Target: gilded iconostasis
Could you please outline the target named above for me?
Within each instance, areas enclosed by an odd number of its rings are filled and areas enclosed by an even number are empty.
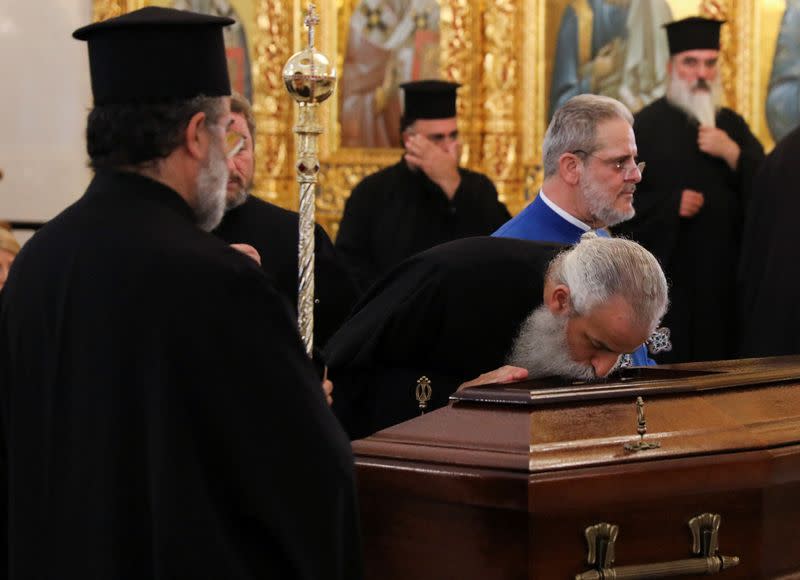
[[[741,113],[768,149],[800,120],[800,0],[423,0],[318,0],[316,4],[321,20],[316,46],[336,64],[339,80],[335,96],[321,106],[326,126],[320,149],[322,165],[317,201],[317,219],[334,237],[348,193],[362,177],[400,159],[399,120],[402,105],[398,85],[409,80],[438,77],[461,83],[458,106],[459,126],[463,141],[462,164],[491,176],[510,211],[516,213],[535,196],[540,180],[541,141],[553,108],[574,94],[590,91],[618,98],[635,111],[663,94],[667,53],[663,22],[698,14],[727,20],[723,31],[722,78],[725,104]],[[304,42],[302,19],[306,0],[94,0],[94,19],[103,19],[147,5],[168,6],[233,17],[238,23],[226,30],[226,43],[232,87],[252,100],[258,125],[256,145],[257,171],[253,193],[280,205],[296,209],[298,188],[294,178],[294,104],[282,84],[281,71],[287,60]]]

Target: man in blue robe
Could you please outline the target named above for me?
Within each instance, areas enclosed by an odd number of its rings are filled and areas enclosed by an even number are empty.
[[[596,95],[580,95],[571,99],[556,112],[548,128],[543,145],[544,181],[538,197],[519,214],[498,229],[492,236],[571,244],[577,243],[584,232],[596,230],[599,236],[609,237],[604,228],[631,218],[634,214],[632,203],[636,184],[641,180],[643,167],[636,163],[637,148],[632,127],[633,119],[627,108],[615,99]],[[641,346],[631,355],[630,364],[639,366],[656,364],[647,355],[645,347]]]

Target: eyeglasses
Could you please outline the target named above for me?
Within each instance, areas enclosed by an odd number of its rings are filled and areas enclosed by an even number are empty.
[[[223,140],[224,154],[226,159],[231,159],[242,150],[246,142],[245,136],[238,132],[214,123],[207,122],[206,126],[216,131],[221,132],[224,136]]]
[[[407,130],[407,135],[421,135],[434,144],[438,145],[447,141],[458,141],[459,137],[459,131],[455,130],[449,133],[427,133],[429,134],[419,133],[411,130]]]
[[[228,131],[225,135],[225,149],[226,159],[230,159],[237,155],[243,149],[246,142],[245,136],[235,131]]]
[[[607,165],[611,166],[618,172],[624,172],[624,176],[628,175],[636,169],[642,175],[646,166],[646,162],[636,162],[631,156],[623,159],[605,159],[594,154],[579,149],[570,152],[576,154],[594,157]]]

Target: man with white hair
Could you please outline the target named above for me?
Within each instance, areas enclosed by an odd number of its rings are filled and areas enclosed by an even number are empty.
[[[406,260],[369,291],[351,317],[328,344],[326,355],[337,390],[333,409],[353,439],[419,415],[416,385],[427,378],[431,392],[427,410],[442,407],[460,384],[484,372],[477,383],[506,382],[531,377],[555,376],[585,380],[607,376],[617,365],[621,355],[635,350],[654,330],[667,308],[667,283],[656,259],[642,247],[629,240],[599,237],[589,232],[578,244],[558,255],[563,246],[512,239],[484,237],[469,238],[440,245]]]
[[[672,304],[664,323],[670,327],[673,350],[662,358],[662,362],[679,362],[724,359],[735,355],[735,279],[740,235],[754,174],[764,157],[763,148],[741,117],[731,110],[720,106],[721,84],[718,70],[720,21],[694,17],[666,25],[671,57],[668,64],[669,84],[666,96],[645,108],[635,117],[634,128],[640,158],[647,163],[648,170],[634,201],[636,217],[615,227],[614,231],[639,241],[659,258],[671,283]]]
[[[609,97],[587,94],[574,97],[556,111],[550,123],[543,142],[544,181],[537,197],[521,212],[498,229],[492,236],[517,238],[537,241],[570,244],[577,243],[584,232],[596,230],[599,236],[609,236],[604,228],[631,218],[634,214],[633,197],[636,186],[642,179],[643,164],[636,162],[637,149],[632,126],[633,116],[623,104]],[[654,364],[642,346],[633,353],[631,363],[637,366]]]

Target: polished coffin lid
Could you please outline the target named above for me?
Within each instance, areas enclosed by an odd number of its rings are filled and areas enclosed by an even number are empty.
[[[510,470],[531,473],[772,448],[800,442],[800,356],[672,365],[628,370],[621,376],[605,382],[563,385],[550,381],[527,381],[509,385],[493,385],[468,389],[455,394],[449,406],[379,432],[352,445],[360,463],[375,458]],[[635,452],[625,450],[624,444],[638,441],[636,397],[643,397],[647,432],[643,440],[660,442],[659,448]]]

